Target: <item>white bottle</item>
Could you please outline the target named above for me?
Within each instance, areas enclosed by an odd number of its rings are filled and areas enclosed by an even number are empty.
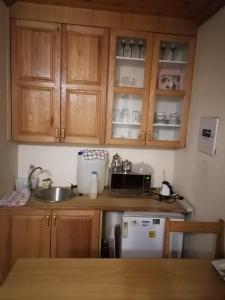
[[[96,199],[97,197],[98,184],[97,177],[97,173],[96,171],[92,171],[90,180],[89,191],[89,198],[92,199]]]

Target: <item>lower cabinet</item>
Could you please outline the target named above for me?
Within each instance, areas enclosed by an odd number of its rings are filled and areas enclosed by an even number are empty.
[[[2,209],[0,211],[0,286],[8,272],[10,267],[9,258],[10,260],[9,253],[9,237],[8,239],[9,233],[9,223],[8,210]]]
[[[9,242],[10,247],[9,251],[10,255],[10,266],[11,268],[19,257],[34,258],[43,258],[49,257],[50,251],[50,221],[51,211],[47,210],[26,210],[18,211],[20,210],[10,213],[9,222],[10,227],[9,234]]]
[[[52,219],[51,250],[51,257],[64,258],[66,257],[71,258],[75,257],[77,258],[98,257],[99,251],[100,220],[100,211],[84,211],[78,210],[74,211],[68,210],[62,210],[58,211],[52,211]]]
[[[8,272],[18,258],[31,258],[58,257],[65,258],[98,257],[99,251],[100,221],[101,211],[83,210],[48,210],[42,209],[38,210],[34,209],[12,209],[0,209],[0,232],[1,236],[0,251],[0,283],[2,283]]]

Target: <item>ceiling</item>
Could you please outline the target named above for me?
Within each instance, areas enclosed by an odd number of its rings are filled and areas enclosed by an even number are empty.
[[[24,2],[39,3],[43,4],[56,5],[69,6],[73,7],[94,9],[107,10],[121,12],[160,16],[180,18],[192,20],[198,25],[203,23],[220,9],[225,4],[225,0],[21,0]],[[13,4],[18,0],[2,0],[9,6]]]

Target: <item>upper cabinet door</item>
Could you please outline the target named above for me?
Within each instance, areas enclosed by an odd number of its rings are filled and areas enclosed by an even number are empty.
[[[194,45],[195,39],[191,37],[187,37],[167,35],[155,34],[152,73],[150,92],[150,101],[148,117],[147,144],[149,145],[163,147],[173,147],[175,148],[184,147],[185,144],[189,110],[194,54]]]
[[[30,21],[12,20],[11,47],[12,77],[12,135],[13,139],[18,141],[51,142],[57,142],[59,139],[60,115],[60,59],[61,37],[61,25],[53,23]]]
[[[106,98],[107,68],[108,58],[108,32],[106,29],[82,26],[67,25],[63,25],[62,42],[62,77],[61,130],[61,142],[88,143],[98,144],[104,142],[104,137]]]
[[[110,62],[108,84],[108,100],[107,123],[107,129],[106,140],[107,144],[141,145],[145,144],[146,137],[147,115],[149,94],[150,76],[151,60],[153,44],[152,34],[134,31],[114,30],[111,32],[110,51]]]

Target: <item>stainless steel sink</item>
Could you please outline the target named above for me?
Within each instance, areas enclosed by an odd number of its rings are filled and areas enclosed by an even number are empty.
[[[68,200],[73,197],[75,196],[75,192],[70,188],[60,187],[50,187],[52,188],[48,188],[38,189],[34,194],[39,200],[49,202],[58,202]]]

